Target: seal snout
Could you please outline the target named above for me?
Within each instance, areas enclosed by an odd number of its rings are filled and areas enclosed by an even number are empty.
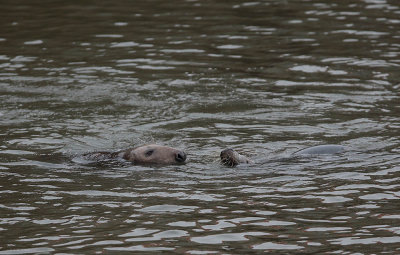
[[[233,167],[239,164],[236,154],[237,154],[233,149],[229,148],[228,148],[220,152],[221,163],[224,165],[232,167]]]
[[[187,157],[186,153],[182,151],[178,151],[177,153],[176,151],[175,158],[176,162],[182,163],[185,162],[185,161]]]

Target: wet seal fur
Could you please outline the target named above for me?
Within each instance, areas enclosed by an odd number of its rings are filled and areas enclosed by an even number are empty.
[[[129,161],[135,164],[153,164],[162,165],[181,164],[186,161],[187,155],[185,152],[171,147],[154,144],[150,144],[115,152],[95,152],[83,154],[83,157],[86,159],[96,161],[103,161],[117,159],[121,159]]]
[[[300,150],[292,154],[294,157],[303,156],[308,156],[328,154],[336,154],[341,153],[345,151],[345,147],[340,145],[326,144],[328,145],[321,145],[315,146]],[[234,150],[230,148],[222,150],[220,154],[220,159],[221,164],[230,167],[234,167],[240,164],[253,164],[254,162],[250,159],[245,156],[240,154]]]
[[[228,148],[220,152],[221,164],[231,167],[234,167],[238,165],[239,164],[250,164],[254,163],[253,161],[246,157],[240,154],[234,150],[230,148]]]

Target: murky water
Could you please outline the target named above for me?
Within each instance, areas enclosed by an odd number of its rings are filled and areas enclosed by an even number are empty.
[[[0,254],[60,253],[67,254],[154,252],[193,254],[251,254],[255,253],[352,254],[400,254],[400,135],[400,3],[394,0],[324,1],[129,1],[42,1],[38,3],[22,0],[1,2],[0,18]],[[151,167],[115,164],[81,164],[73,158],[87,151],[124,149],[152,141],[188,151],[188,163],[182,166]],[[230,169],[217,164],[219,151],[232,147],[258,160],[285,157],[298,149],[325,143],[342,144],[351,149],[343,155],[305,159],[292,159]]]

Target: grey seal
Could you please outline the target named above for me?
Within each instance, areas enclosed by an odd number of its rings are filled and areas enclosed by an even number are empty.
[[[307,148],[298,151],[292,154],[294,157],[305,156],[321,155],[326,154],[336,154],[341,153],[345,151],[345,147],[340,145],[328,144],[324,145],[320,145]],[[240,154],[230,147],[221,151],[220,155],[220,159],[221,164],[230,167],[234,167],[240,164],[254,164],[254,161],[245,156]]]
[[[144,145],[129,149],[115,152],[93,152],[84,154],[83,157],[88,160],[101,161],[116,159],[123,159],[131,162],[134,164],[158,164],[162,165],[179,164],[186,162],[187,155],[185,152],[171,147],[154,144],[150,144],[148,145]]]

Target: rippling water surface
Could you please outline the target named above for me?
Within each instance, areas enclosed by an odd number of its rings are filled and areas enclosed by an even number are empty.
[[[270,252],[274,254],[400,254],[400,138],[400,3],[394,0],[322,1],[315,0],[231,1],[42,1],[38,3],[19,1],[2,1],[0,16],[0,254],[62,253],[67,254],[154,252],[190,254],[250,254]],[[84,164],[75,159],[85,152],[100,150],[116,150],[154,142],[183,149],[189,153],[186,165],[161,167],[112,164]],[[259,165],[224,168],[217,163],[219,151],[230,146],[260,162],[268,158],[286,158]],[[291,160],[290,153],[309,146],[328,143],[345,145],[350,149],[343,155]]]

